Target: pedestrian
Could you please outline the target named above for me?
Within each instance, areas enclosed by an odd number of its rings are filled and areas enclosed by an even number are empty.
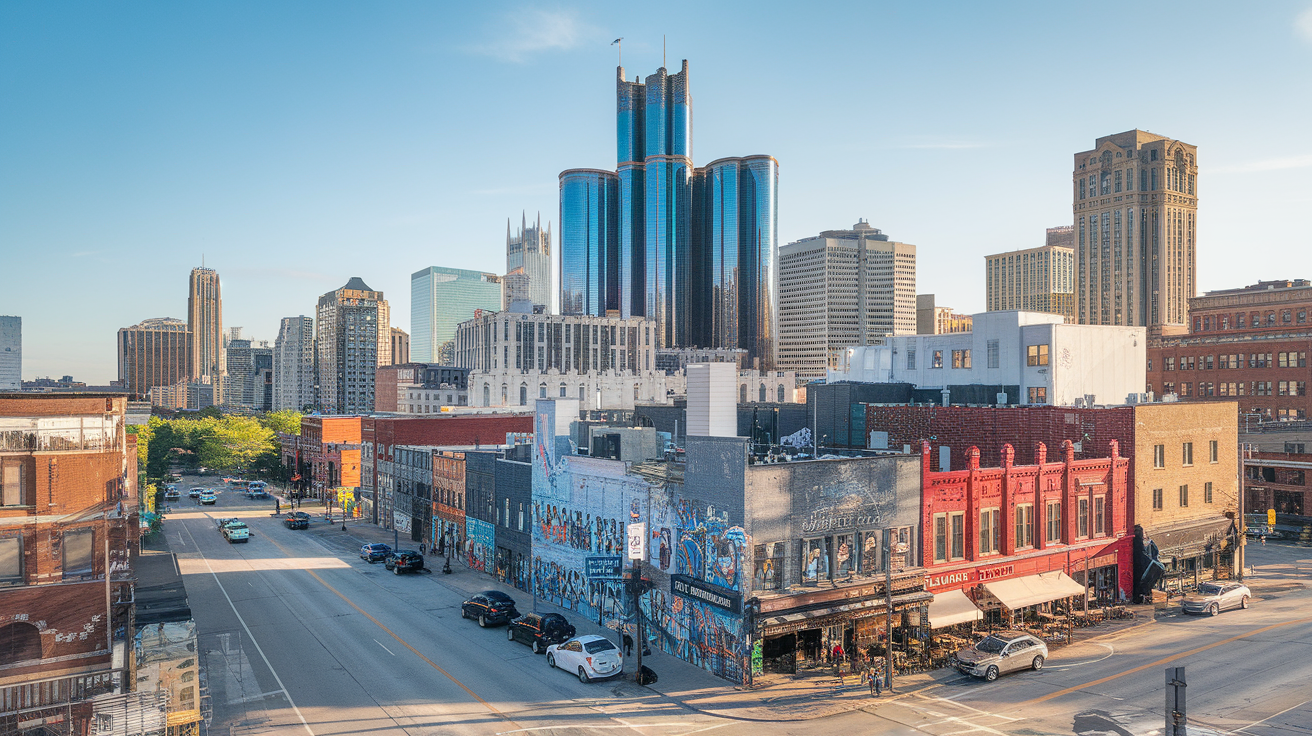
[[[631,656],[634,642],[630,634],[625,631],[622,636],[624,651],[625,656]]]
[[[426,553],[426,549],[425,544],[421,542],[419,546],[419,551],[422,556]]]

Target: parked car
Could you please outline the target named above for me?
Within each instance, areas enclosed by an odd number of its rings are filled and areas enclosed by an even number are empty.
[[[283,518],[283,524],[289,529],[308,529],[310,520],[309,514],[305,512],[288,512]]]
[[[384,559],[384,567],[398,575],[406,571],[418,571],[424,568],[423,556],[415,550],[405,550],[399,549],[390,552]]]
[[[362,546],[359,553],[361,558],[371,563],[381,560],[385,560],[392,551],[389,545],[381,543],[370,543]]]
[[[247,498],[251,500],[268,498],[269,494],[263,489],[256,489],[252,488],[247,490],[245,493]]]
[[[519,617],[514,600],[504,593],[497,590],[485,590],[462,603],[461,612],[463,618],[475,618],[481,627],[505,623]]]
[[[175,489],[165,490],[164,499],[167,501],[175,501],[180,500],[181,494],[179,490]]]
[[[249,542],[250,532],[248,526],[243,522],[239,520],[234,520],[220,528],[222,533],[229,543],[244,542]]]
[[[1023,669],[1041,670],[1048,655],[1047,646],[1043,641],[1027,633],[1015,631],[1000,631],[990,635],[971,647],[958,651],[955,655],[955,666],[963,673],[993,681],[1001,674]]]
[[[568,622],[563,615],[552,613],[542,614],[528,613],[511,621],[507,628],[507,636],[509,641],[519,641],[529,645],[535,654],[543,653],[548,646],[566,641],[574,637],[576,633],[575,627]]]
[[[1239,583],[1205,582],[1199,585],[1196,593],[1190,593],[1185,596],[1182,608],[1185,613],[1216,615],[1221,611],[1233,608],[1248,608],[1252,592],[1247,586]]]
[[[211,492],[206,492],[199,496],[200,503],[204,505],[215,505],[217,502],[217,497]]]
[[[594,679],[606,678],[622,673],[623,657],[618,647],[607,638],[595,634],[572,638],[563,643],[550,645],[547,649],[547,663],[550,667],[576,673],[581,682],[587,683]]]
[[[202,488],[191,488],[188,494],[190,498],[197,498],[207,491]]]

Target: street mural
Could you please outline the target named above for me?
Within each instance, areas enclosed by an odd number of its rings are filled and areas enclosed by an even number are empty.
[[[465,546],[468,566],[472,569],[484,572],[492,570],[494,563],[494,526],[487,522],[471,517],[466,517],[466,542]]]

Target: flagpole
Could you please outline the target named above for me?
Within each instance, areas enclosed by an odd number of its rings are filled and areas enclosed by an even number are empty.
[[[613,40],[612,45],[618,45],[618,65],[622,68],[622,36],[614,41]]]

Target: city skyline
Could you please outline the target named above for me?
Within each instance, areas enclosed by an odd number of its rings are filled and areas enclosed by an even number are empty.
[[[35,5],[3,8],[5,86],[19,113],[0,122],[7,165],[0,174],[0,249],[15,267],[0,271],[0,312],[24,317],[24,377],[71,374],[94,385],[115,378],[115,331],[152,314],[183,318],[173,284],[202,258],[223,276],[226,320],[269,340],[282,316],[308,313],[314,298],[357,274],[394,298],[393,311],[409,314],[407,274],[430,264],[501,273],[501,224],[516,211],[558,212],[556,175],[570,166],[612,167],[614,38],[625,36],[623,66],[644,77],[662,65],[661,32],[638,12],[596,4],[552,9],[328,9],[315,29],[301,29],[295,9],[264,8],[259,19],[211,18],[200,10],[90,9],[75,16]],[[1084,21],[1079,9],[992,9],[777,8],[756,18],[729,9],[688,7],[682,33],[669,36],[669,59],[691,58],[698,68],[697,96],[717,103],[698,110],[701,152],[769,152],[780,161],[779,243],[786,243],[863,218],[920,246],[925,262],[977,264],[982,255],[1043,245],[1037,233],[1070,217],[1070,155],[1101,135],[1134,128],[1167,134],[1199,147],[1198,294],[1273,278],[1306,278],[1312,264],[1299,246],[1298,214],[1312,198],[1303,176],[1312,159],[1300,122],[1309,112],[1308,82],[1293,72],[1312,61],[1307,1],[1266,4],[1237,17],[1225,7],[1161,7],[1149,16],[1182,24],[1193,43],[1213,49],[1167,96],[1142,85],[1119,90],[1116,106],[1053,105],[1090,62],[1067,48],[1069,29]],[[984,288],[974,267],[922,271],[920,291],[954,294],[954,307],[966,313],[983,310]],[[942,218],[930,190],[966,167],[990,173],[977,195],[954,198],[954,218]],[[1144,46],[1129,34],[1099,40],[1104,55],[1150,65],[1174,62],[1171,48]],[[890,51],[876,59],[842,44],[811,44],[839,27],[878,27]],[[106,279],[142,279],[147,286],[108,308],[88,308],[88,295]],[[794,41],[776,46],[766,74],[745,74],[754,38],[784,32]],[[536,121],[481,112],[492,96],[537,100]],[[733,19],[748,31],[723,44],[710,43],[708,33]],[[789,97],[787,108],[762,116],[758,102],[769,94]],[[37,264],[53,252],[65,262],[58,279]],[[1233,259],[1226,243],[1253,243],[1254,258]],[[380,249],[387,254],[361,269],[359,252]],[[851,115],[816,117],[813,112],[840,104]],[[1260,145],[1250,139],[1254,116],[1265,124]],[[224,50],[235,43],[250,49],[235,63]],[[541,95],[547,70],[557,93]],[[1020,208],[1002,199],[1024,191]],[[467,175],[433,177],[434,167]]]

